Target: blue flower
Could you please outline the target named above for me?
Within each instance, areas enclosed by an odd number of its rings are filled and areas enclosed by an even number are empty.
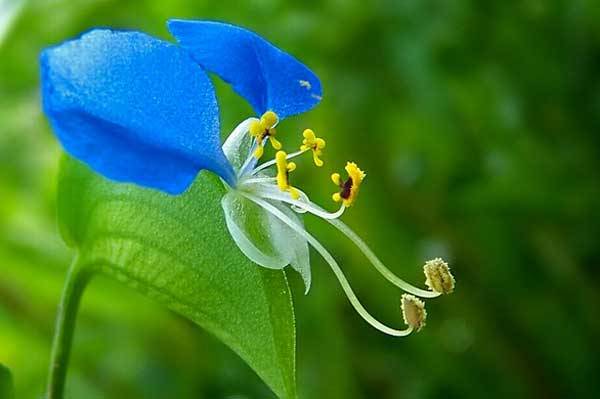
[[[210,169],[232,185],[236,184],[236,178],[221,149],[218,107],[213,86],[204,69],[214,72],[233,85],[234,89],[249,101],[259,115],[271,110],[281,118],[306,111],[318,103],[321,93],[319,80],[307,67],[250,31],[224,23],[174,20],[169,23],[170,28],[189,53],[180,47],[138,32],[124,32],[94,29],[77,39],[43,51],[40,58],[42,81],[43,107],[57,136],[67,152],[86,163],[96,171],[114,180],[133,183],[175,194],[184,192],[201,169]]]
[[[315,74],[293,57],[277,48],[256,34],[240,27],[217,22],[172,20],[167,24],[179,45],[154,38],[143,33],[106,30],[93,30],[76,39],[45,50],[40,55],[43,108],[57,137],[66,151],[106,177],[121,182],[127,182],[179,195],[188,188],[200,170],[208,169],[221,177],[227,190],[221,201],[226,223],[233,240],[247,257],[263,267],[281,269],[289,265],[301,274],[308,292],[311,282],[309,245],[313,247],[331,267],[354,308],[372,326],[390,335],[404,336],[423,327],[426,314],[423,303],[412,295],[403,295],[402,308],[408,328],[399,330],[388,327],[371,316],[359,302],[335,259],[317,239],[304,229],[301,215],[309,213],[329,222],[353,242],[375,268],[388,280],[401,289],[414,295],[431,298],[454,290],[454,280],[446,263],[440,260],[429,262],[424,270],[429,291],[414,287],[393,274],[375,255],[358,235],[339,220],[346,209],[354,204],[366,175],[353,161],[346,164],[347,179],[334,172],[331,178],[338,188],[331,198],[341,204],[337,212],[329,212],[310,201],[307,194],[292,184],[291,173],[297,168],[292,159],[309,152],[316,167],[323,166],[322,154],[327,142],[307,128],[297,151],[287,154],[277,137],[277,124],[286,117],[308,111],[322,99],[321,84]],[[215,73],[250,103],[257,115],[240,122],[221,147],[220,139],[219,112],[214,89],[206,71]],[[264,153],[264,145],[268,140],[277,151],[275,158],[257,165]]]
[[[257,114],[261,115],[270,110],[282,118],[306,112],[319,103],[322,94],[320,81],[312,71],[293,57],[277,48],[256,34],[245,29],[233,25],[209,21],[176,20],[168,21],[168,28],[183,48],[187,49],[193,58],[207,70],[216,74],[225,81],[231,84],[236,92],[249,102]]]
[[[187,53],[177,46],[137,32],[117,32],[106,30],[94,30],[77,39],[43,51],[40,58],[42,81],[43,108],[58,138],[66,151],[106,177],[123,182],[129,182],[175,194],[183,192],[191,183],[200,169],[208,169],[218,174],[231,184],[235,184],[235,174],[222,152],[220,143],[218,107],[212,84],[204,71],[190,59]]]

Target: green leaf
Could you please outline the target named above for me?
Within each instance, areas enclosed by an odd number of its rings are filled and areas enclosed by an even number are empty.
[[[10,399],[14,397],[13,383],[11,374],[8,368],[0,364],[0,399]]]
[[[72,158],[64,157],[61,164],[58,193],[58,213],[61,232],[66,242],[78,250],[78,261],[85,267],[92,268],[122,281],[192,320],[215,335],[244,359],[280,398],[295,398],[295,334],[294,315],[289,288],[283,271],[266,269],[251,262],[240,252],[228,233],[220,203],[225,190],[218,178],[203,171],[189,190],[181,196],[173,196],[127,184],[112,182],[93,172],[89,168]]]

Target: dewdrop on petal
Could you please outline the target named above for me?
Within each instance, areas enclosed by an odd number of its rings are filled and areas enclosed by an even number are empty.
[[[425,283],[432,291],[444,294],[448,294],[453,292],[455,284],[455,279],[451,273],[448,265],[442,258],[436,258],[426,262],[423,269],[426,277]]]
[[[424,302],[412,295],[408,294],[403,294],[401,298],[401,304],[403,317],[406,324],[416,332],[420,331],[425,325],[427,314],[425,307]]]

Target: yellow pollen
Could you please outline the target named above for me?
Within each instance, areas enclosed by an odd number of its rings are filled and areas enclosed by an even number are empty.
[[[341,183],[341,178],[339,173],[333,173],[331,176],[333,183],[339,186]]]
[[[260,123],[266,128],[268,129],[274,127],[275,125],[278,121],[278,116],[272,111],[267,111],[262,115],[260,119]]]
[[[323,161],[319,158],[322,154],[322,150],[325,148],[326,144],[325,140],[317,137],[312,129],[305,129],[303,133],[304,138],[302,144],[300,148],[301,151],[305,151],[312,150],[313,154],[313,160],[316,166],[320,167],[323,166]]]
[[[275,138],[273,133],[271,133],[269,136],[269,140],[272,146],[275,150],[280,150],[282,147],[282,145],[280,141],[279,141]],[[275,128],[271,128],[271,132],[274,132],[275,130]]]
[[[337,173],[332,174],[331,177],[333,183],[339,186],[340,190],[332,195],[332,199],[336,202],[342,201],[344,206],[349,207],[354,203],[358,195],[360,186],[366,175],[354,162],[348,162],[345,167],[348,177],[346,181],[342,181],[340,175]]]
[[[264,147],[262,144],[258,144],[257,147],[254,152],[254,156],[256,159],[260,159],[264,153]]]
[[[298,199],[300,197],[300,193],[297,189],[290,185],[289,180],[289,173],[294,171],[296,168],[296,164],[293,162],[288,162],[286,158],[287,154],[283,151],[278,151],[275,158],[277,170],[277,177],[276,175],[277,184],[280,190],[285,192],[289,192],[291,197],[294,199]]]
[[[274,137],[276,134],[276,130],[274,127],[278,122],[278,116],[272,111],[267,111],[261,116],[260,120],[256,120],[251,123],[249,127],[249,134],[256,139],[257,147],[254,153],[254,157],[258,159],[261,158],[264,152],[264,144],[265,138],[268,138],[272,146],[276,150],[280,150],[282,147],[281,143]]]
[[[264,131],[264,129],[262,125],[259,120],[253,120],[249,127],[249,132],[251,136],[255,137],[259,137]]]

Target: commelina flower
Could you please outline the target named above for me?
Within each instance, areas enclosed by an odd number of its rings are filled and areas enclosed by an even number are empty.
[[[176,195],[183,193],[191,184],[200,170],[206,169],[220,176],[227,190],[221,201],[227,227],[238,247],[250,260],[263,267],[281,269],[289,265],[301,274],[308,292],[311,282],[309,245],[313,247],[330,266],[354,308],[369,323],[382,332],[396,336],[403,336],[424,326],[426,313],[423,302],[415,297],[430,298],[453,291],[454,280],[445,261],[437,260],[425,267],[428,291],[410,285],[391,272],[356,233],[340,220],[344,211],[355,203],[366,175],[353,161],[345,165],[346,177],[335,172],[331,177],[337,188],[332,199],[341,205],[336,212],[329,212],[312,202],[307,194],[293,184],[293,174],[297,164],[292,159],[310,152],[314,164],[321,168],[326,141],[310,129],[303,130],[296,151],[284,152],[282,142],[288,139],[278,131],[278,124],[287,117],[308,111],[321,101],[321,83],[315,74],[299,61],[251,31],[225,23],[203,21],[169,20],[168,27],[178,43],[174,44],[138,32],[98,29],[41,52],[41,64],[43,108],[57,137],[66,151],[109,179],[130,183]],[[302,216],[307,213],[319,217],[333,225],[363,252],[366,258],[387,280],[408,293],[402,297],[401,305],[407,329],[395,329],[382,324],[367,312],[355,295],[335,258],[303,225]],[[241,122],[221,146],[220,140],[219,111],[214,89],[207,72],[215,73],[251,104],[256,115]],[[274,159],[261,162],[267,142],[277,151]]]

